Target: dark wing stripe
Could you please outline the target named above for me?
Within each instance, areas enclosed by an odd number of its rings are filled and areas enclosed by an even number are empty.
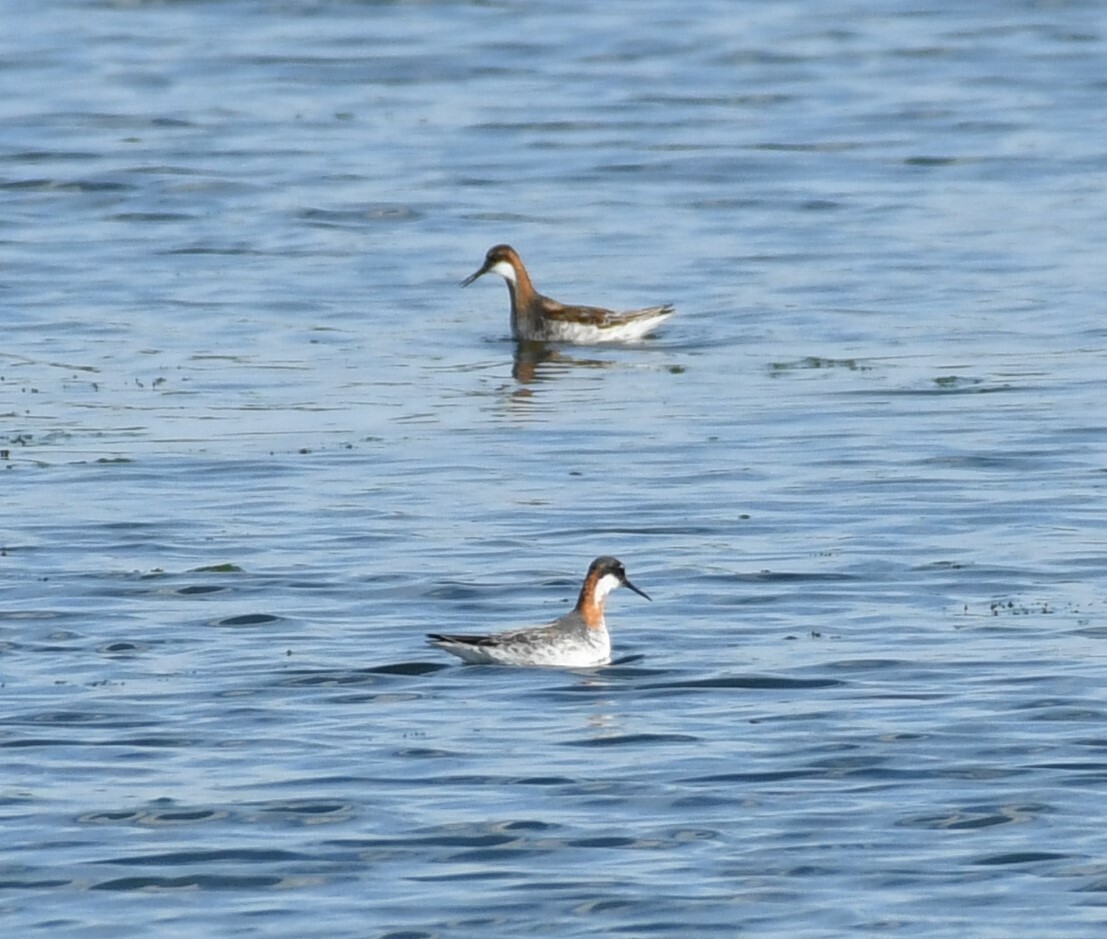
[[[577,322],[602,328],[621,326],[638,319],[672,314],[673,310],[672,304],[663,306],[624,312],[615,312],[600,308],[588,307],[563,307],[545,310],[546,319],[562,322]]]
[[[427,634],[427,638],[432,641],[439,642],[455,643],[464,645],[481,646],[493,646],[498,644],[497,638],[490,636],[456,635],[436,634]]]
[[[583,324],[600,326],[613,315],[612,311],[600,308],[588,307],[560,307],[546,310],[545,315],[548,319],[567,322],[578,322]]]

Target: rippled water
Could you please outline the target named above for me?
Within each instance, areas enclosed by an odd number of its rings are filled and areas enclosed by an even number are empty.
[[[1105,26],[1099,4],[424,3],[70,2],[0,4],[0,408],[4,523],[0,531],[0,927],[7,936],[589,936],[1093,936],[1107,922],[1105,529],[1107,329],[1103,301]],[[615,553],[654,603],[620,591],[608,606],[617,664],[585,672],[465,667],[422,644],[424,631],[502,629],[564,613],[592,556]],[[675,301],[679,314],[646,345],[519,353],[508,340],[507,291],[491,278],[456,287],[501,240],[519,248],[539,288],[559,298],[621,307]]]

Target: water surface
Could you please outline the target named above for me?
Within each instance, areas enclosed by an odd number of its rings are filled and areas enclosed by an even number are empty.
[[[1105,339],[1102,302],[1104,22],[1096,4],[635,4],[633,11],[582,3],[4,3],[0,54],[0,404],[5,526],[0,531],[1,923],[7,935],[150,936],[740,935],[1075,936],[1102,930],[1107,887],[1104,579]],[[424,631],[504,629],[564,613],[592,557],[615,553],[654,603],[620,591],[608,606],[617,664],[584,672],[463,667],[422,643]],[[623,307],[675,301],[679,314],[642,346],[519,353],[508,340],[507,291],[491,278],[457,289],[494,242],[515,244],[541,290],[561,299]]]

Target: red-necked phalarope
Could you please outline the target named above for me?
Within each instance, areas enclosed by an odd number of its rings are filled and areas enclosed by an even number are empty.
[[[594,560],[588,570],[574,610],[548,625],[483,636],[428,634],[429,643],[459,657],[468,663],[534,666],[587,667],[606,664],[610,661],[611,645],[604,618],[604,609],[607,596],[616,587],[625,586],[647,599],[648,595],[628,581],[623,563],[612,557],[604,556]]]
[[[615,312],[601,308],[562,304],[538,293],[533,286],[526,269],[516,251],[508,245],[496,245],[488,251],[483,265],[473,274],[461,282],[461,286],[466,286],[485,273],[493,272],[503,277],[507,283],[511,301],[511,334],[516,340],[566,342],[588,344],[615,341],[632,341],[642,338],[675,312],[672,304],[625,312]]]

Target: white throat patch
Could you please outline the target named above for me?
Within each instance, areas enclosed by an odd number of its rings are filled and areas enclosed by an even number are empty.
[[[621,585],[619,578],[614,575],[609,573],[600,578],[596,585],[595,598],[598,603],[602,603],[610,592]]]
[[[507,281],[512,284],[516,284],[516,276],[515,271],[512,265],[506,261],[500,261],[489,268],[489,272],[495,273],[500,275]]]

